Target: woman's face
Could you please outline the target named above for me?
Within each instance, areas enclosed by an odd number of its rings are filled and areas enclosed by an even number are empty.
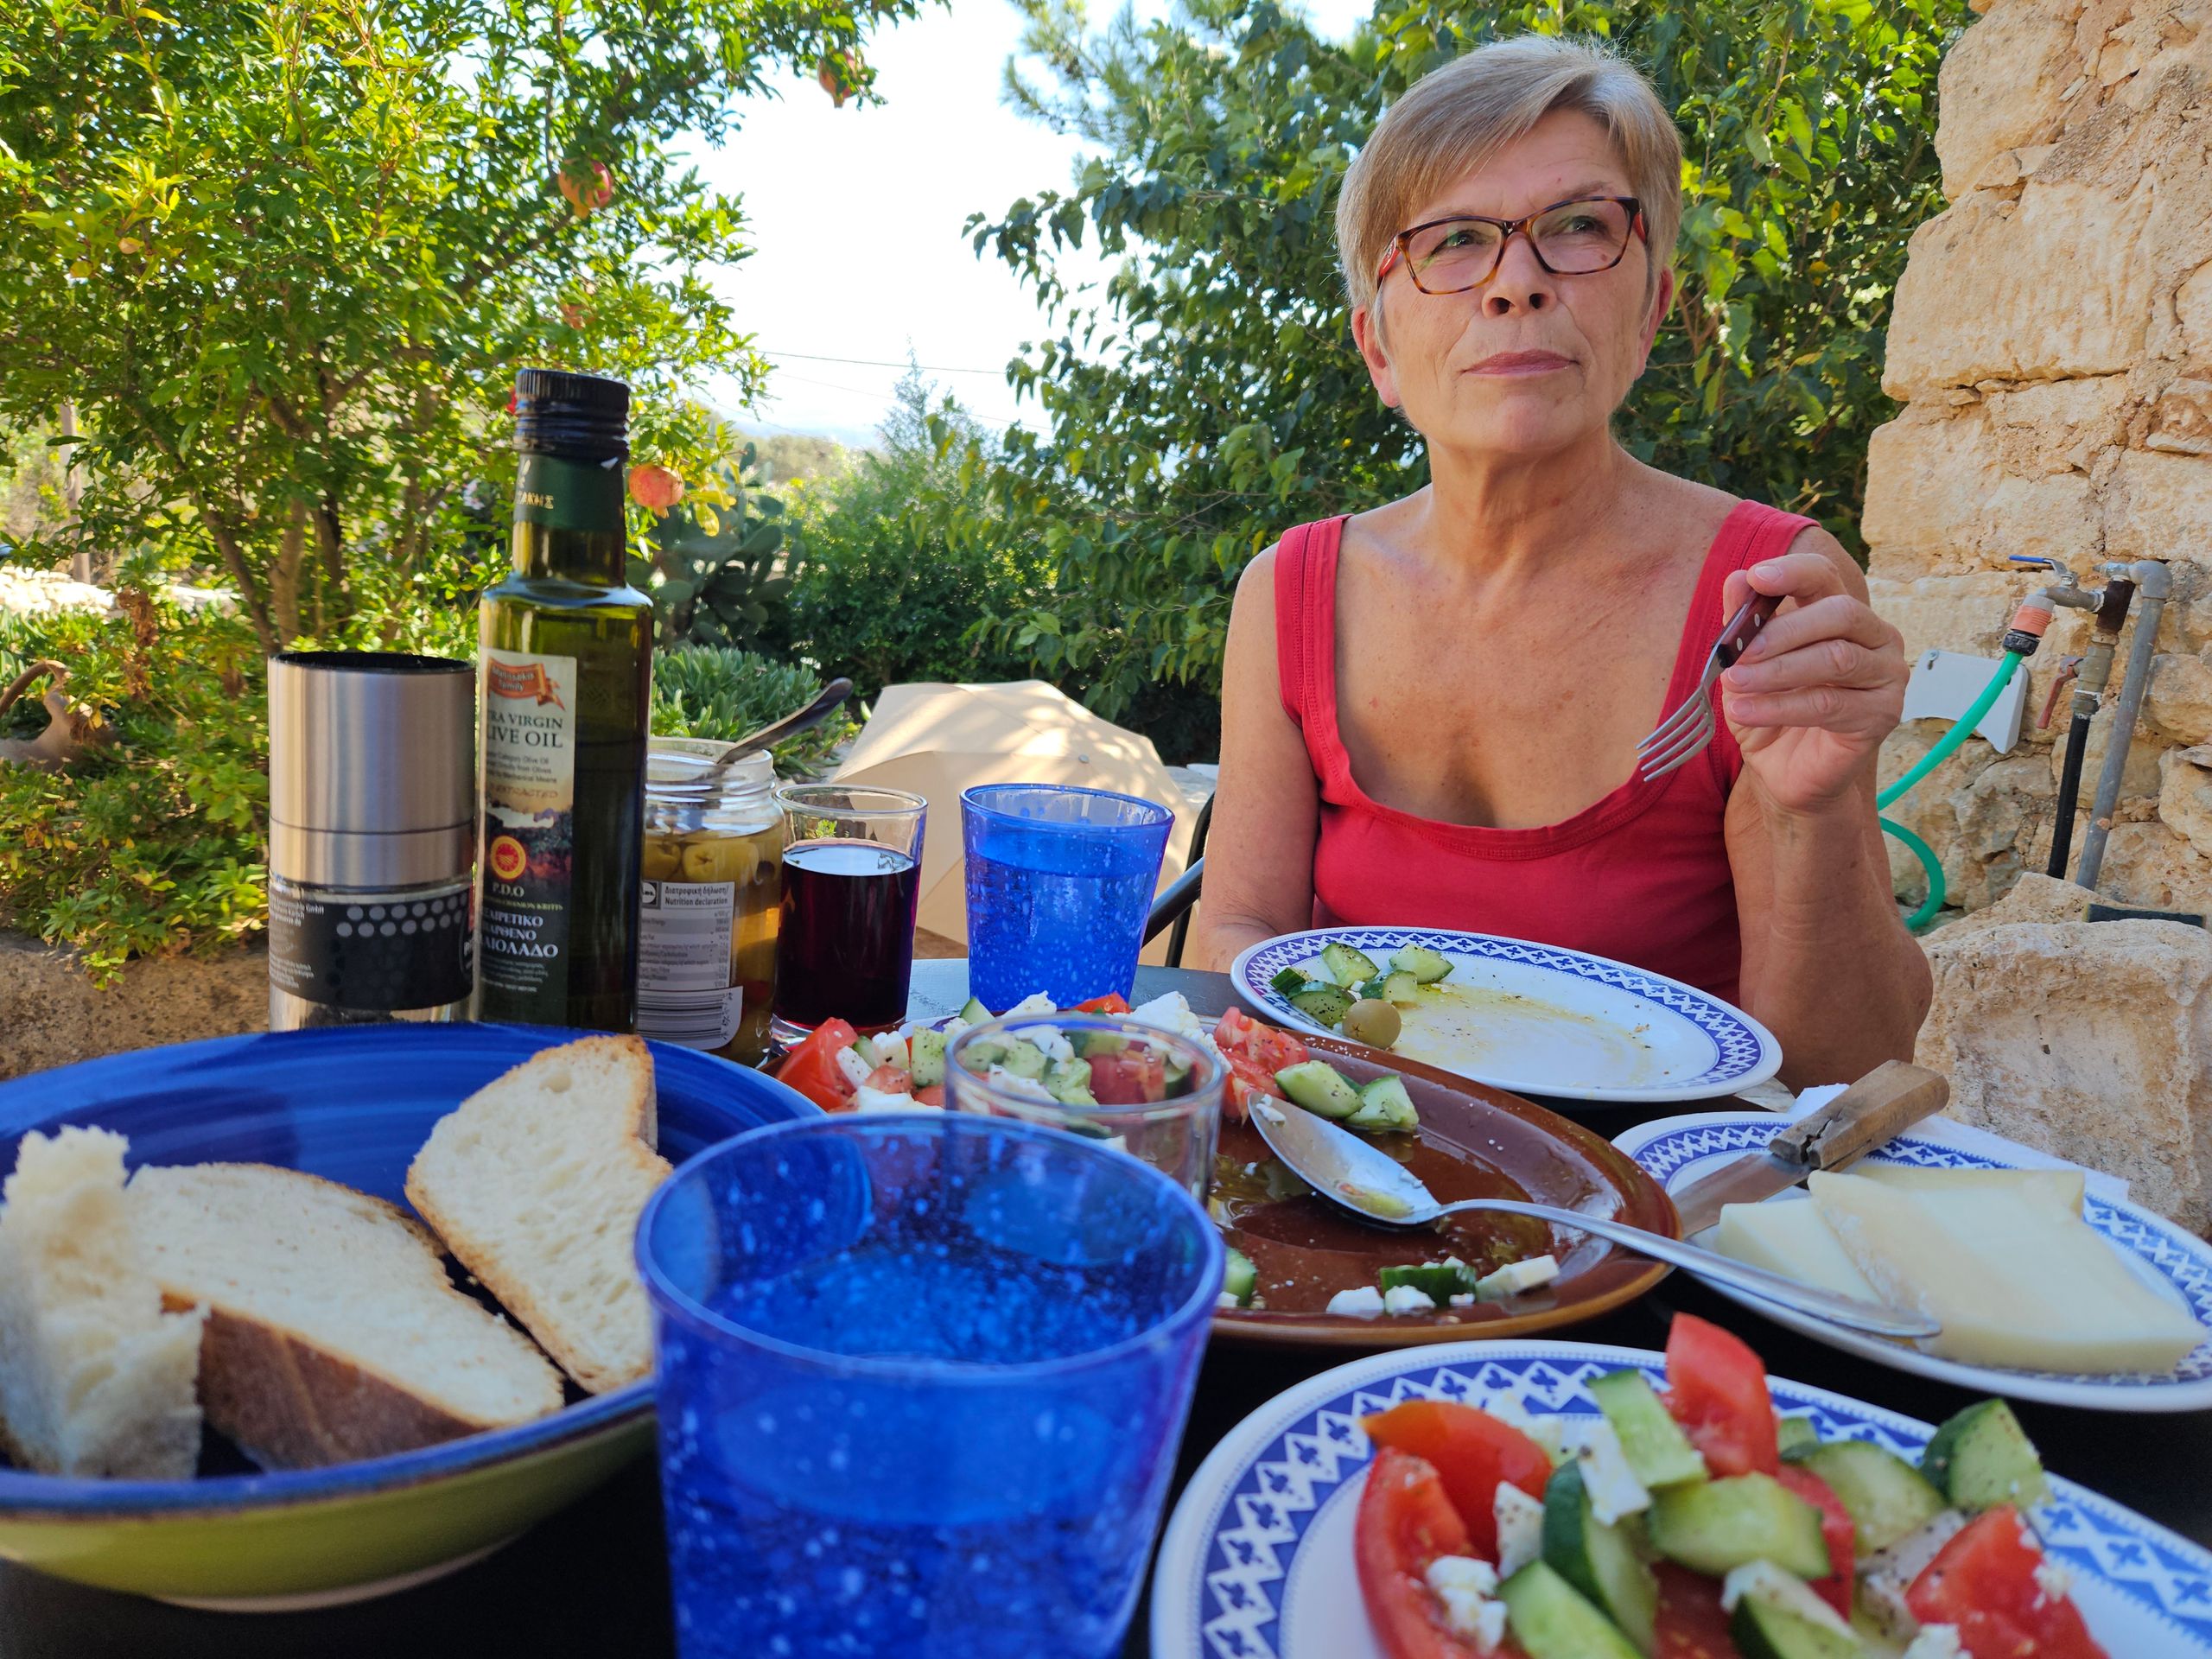
[[[1524,234],[1508,240],[1500,265],[1486,283],[1465,292],[1432,296],[1415,288],[1402,257],[1386,275],[1374,307],[1354,313],[1354,333],[1378,392],[1435,446],[1532,458],[1566,448],[1602,429],[1643,367],[1657,325],[1673,296],[1671,271],[1649,283],[1651,251],[1641,236],[1631,235],[1620,262],[1606,271],[1562,276],[1546,272]],[[1515,219],[1572,197],[1630,195],[1632,188],[1605,127],[1580,111],[1561,111],[1547,116],[1522,138],[1412,212],[1407,226],[1462,213]]]

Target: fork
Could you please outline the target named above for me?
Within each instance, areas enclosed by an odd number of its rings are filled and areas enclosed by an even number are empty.
[[[1648,782],[1675,769],[1703,752],[1714,734],[1716,721],[1711,692],[1720,674],[1735,663],[1779,607],[1781,598],[1755,594],[1726,624],[1709,654],[1699,680],[1692,693],[1643,741],[1637,751],[1639,776]]]

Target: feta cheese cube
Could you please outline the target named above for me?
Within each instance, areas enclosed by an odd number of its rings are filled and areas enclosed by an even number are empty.
[[[1384,1293],[1382,1300],[1385,1313],[1400,1314],[1434,1311],[1437,1305],[1432,1297],[1416,1287],[1407,1285],[1394,1286]]]
[[[1502,1394],[1493,1396],[1484,1407],[1490,1414],[1527,1435],[1544,1450],[1555,1467],[1564,1463],[1569,1454],[1565,1445],[1567,1419],[1555,1415],[1537,1416],[1529,1413],[1516,1396]]]
[[[1497,1646],[1504,1637],[1507,1611],[1503,1603],[1493,1598],[1499,1581],[1496,1571],[1487,1563],[1471,1557],[1442,1556],[1431,1562],[1425,1573],[1426,1582],[1442,1605],[1447,1625],[1457,1633],[1471,1637],[1484,1651]]]
[[[1236,1308],[1242,1306],[1240,1300],[1234,1293],[1224,1290],[1217,1294],[1216,1305],[1217,1308]]]
[[[2072,1575],[2065,1565],[2046,1556],[2035,1568],[2033,1575],[2036,1583],[2044,1596],[2053,1602],[2065,1599],[2070,1592]]]
[[[1059,1011],[1050,995],[1040,990],[1032,994],[1006,1011],[1001,1017],[1010,1019],[1020,1016],[1053,1014]]]
[[[1136,1007],[1125,1017],[1132,1021],[1156,1027],[1176,1033],[1188,1034],[1201,1028],[1200,1022],[1180,992],[1170,992]]]
[[[1922,1627],[1901,1656],[1901,1659],[1967,1659],[1956,1625],[1929,1624]]]
[[[1544,1507],[1542,1502],[1508,1482],[1500,1482],[1494,1495],[1493,1510],[1498,1540],[1498,1572],[1503,1578],[1510,1578],[1524,1566],[1541,1557]]]
[[[1024,1027],[1019,1034],[1037,1045],[1050,1059],[1061,1062],[1071,1061],[1076,1056],[1071,1044],[1057,1026],[1046,1024]]]
[[[1331,1315],[1341,1317],[1375,1317],[1385,1312],[1382,1294],[1376,1286],[1368,1285],[1338,1292],[1332,1296],[1325,1311]]]
[[[1591,1414],[1571,1418],[1565,1433],[1566,1443],[1577,1459],[1593,1515],[1601,1523],[1611,1525],[1625,1516],[1642,1512],[1650,1507],[1650,1495],[1631,1470],[1617,1433],[1611,1423],[1601,1415]]]
[[[854,1109],[860,1113],[913,1110],[918,1109],[918,1103],[911,1094],[902,1092],[895,1093],[872,1089],[863,1084],[855,1093]]]
[[[836,1062],[847,1079],[858,1087],[870,1075],[874,1068],[855,1046],[849,1046],[836,1052]]]
[[[1020,1076],[1007,1070],[1002,1065],[992,1065],[987,1074],[987,1080],[990,1086],[1018,1099],[1028,1099],[1058,1105],[1041,1080]]]
[[[1506,1265],[1477,1281],[1476,1294],[1481,1300],[1498,1300],[1551,1283],[1558,1278],[1558,1267],[1555,1258],[1548,1254]]]

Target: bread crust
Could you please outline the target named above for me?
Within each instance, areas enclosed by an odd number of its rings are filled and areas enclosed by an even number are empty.
[[[423,1164],[429,1141],[410,1163],[404,1190],[409,1201],[442,1243],[580,1387],[594,1395],[608,1392],[644,1378],[653,1370],[650,1351],[637,1363],[620,1366],[597,1365],[569,1342],[556,1314],[534,1292],[526,1273],[510,1265],[468,1231],[464,1220],[440,1205],[424,1179]],[[541,1052],[524,1065],[556,1054],[607,1049],[644,1067],[645,1087],[624,1103],[622,1154],[630,1165],[658,1186],[673,1167],[656,1151],[657,1118],[650,1052],[637,1036],[609,1036],[584,1039]]]

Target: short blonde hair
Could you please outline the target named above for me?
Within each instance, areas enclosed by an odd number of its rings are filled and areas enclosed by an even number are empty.
[[[1647,219],[1652,278],[1672,257],[1681,220],[1681,143],[1673,118],[1643,75],[1607,48],[1581,39],[1529,34],[1484,45],[1426,75],[1390,107],[1351,166],[1340,189],[1336,221],[1340,262],[1353,308],[1372,307],[1377,292],[1377,268],[1408,216],[1455,180],[1522,137],[1554,110],[1580,111],[1606,127]]]

